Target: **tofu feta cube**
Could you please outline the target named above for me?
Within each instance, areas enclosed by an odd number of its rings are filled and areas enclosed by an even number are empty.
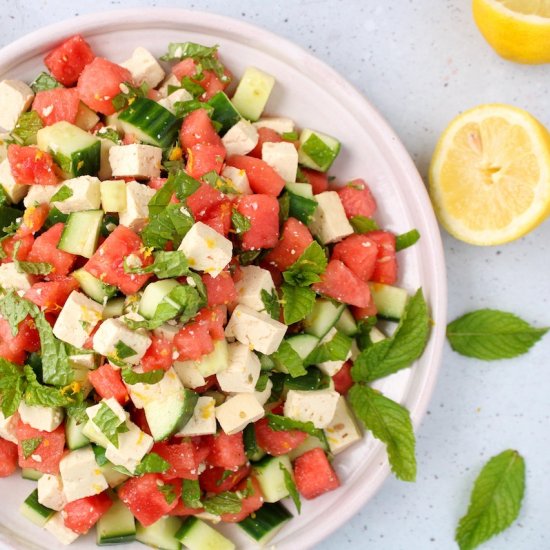
[[[15,444],[19,443],[16,435],[17,417],[16,415],[12,415],[8,417],[4,416],[0,409],[0,437]]]
[[[295,124],[293,120],[289,118],[285,117],[264,117],[257,121],[252,124],[257,128],[268,128],[275,131],[280,134],[295,132]]]
[[[109,487],[105,478],[102,474],[96,462],[95,455],[90,445],[86,447],[72,451],[62,459],[59,466],[63,487],[63,491],[68,503],[85,497],[99,494]]]
[[[0,264],[0,285],[5,289],[12,289],[16,291],[27,291],[31,286],[31,276],[25,273],[19,273],[16,268],[13,262]]]
[[[324,431],[331,451],[335,455],[343,451],[356,442],[362,439],[362,435],[344,397],[340,396],[337,402],[335,413],[331,422],[327,426]]]
[[[102,323],[93,338],[93,347],[94,351],[108,357],[113,357],[122,362],[133,365],[139,363],[149,347],[152,341],[147,332],[137,331],[131,330],[122,320],[111,318]],[[133,351],[131,355],[120,357],[120,348],[131,348],[126,350],[128,354]]]
[[[178,87],[177,88],[181,87],[181,83],[179,79],[174,75],[172,74],[164,80],[158,89],[159,94],[161,98],[165,98],[169,95],[168,92],[168,86]]]
[[[22,81],[14,80],[4,80],[0,82],[0,105],[2,105],[2,109],[0,109],[0,127],[7,131],[12,131],[15,127],[19,116],[29,108],[34,97],[34,93],[30,87]]]
[[[0,132],[0,163],[7,158],[7,148],[9,144],[10,137],[9,133]]]
[[[250,186],[248,178],[245,170],[239,169],[235,167],[230,166],[226,166],[222,171],[221,175],[231,181],[233,187],[237,193],[244,194],[252,194],[252,190]]]
[[[223,430],[227,435],[232,435],[241,431],[250,423],[257,421],[264,416],[265,412],[263,408],[252,393],[244,393],[242,394],[237,394],[231,397],[215,409],[215,415]]]
[[[284,415],[295,420],[306,422],[310,421],[318,428],[322,429],[327,427],[330,423],[335,415],[337,403],[340,396],[336,391],[330,390],[300,391],[298,390],[289,390],[284,407]]]
[[[175,109],[174,105],[178,102],[184,102],[192,100],[193,96],[189,92],[183,88],[180,88],[164,98],[159,100],[158,103],[169,111],[175,114]]]
[[[162,149],[151,145],[139,144],[130,144],[128,145],[115,145],[109,149],[109,161],[113,176],[118,177],[151,178],[160,176],[160,169],[162,157]]]
[[[67,503],[63,488],[61,477],[57,475],[45,474],[38,480],[37,486],[38,494],[38,502],[44,506],[56,511],[61,511]]]
[[[38,430],[49,432],[51,432],[61,425],[64,417],[64,410],[59,407],[47,407],[36,405],[28,405],[23,401],[21,401],[18,408],[19,416],[23,422]]]
[[[188,388],[193,389],[206,385],[206,380],[200,372],[195,361],[176,361],[173,365],[174,369],[184,386]]]
[[[264,389],[265,390],[259,391],[254,391],[254,395],[257,400],[260,404],[260,405],[264,406],[265,404],[269,399],[272,391],[273,385],[272,381],[269,378],[268,380]]]
[[[3,189],[11,202],[16,203],[20,202],[27,194],[31,186],[18,184],[13,177],[8,159],[6,158],[0,162],[0,185]]]
[[[214,397],[204,396],[198,397],[198,399],[191,418],[181,430],[176,434],[176,437],[192,437],[204,435],[215,434],[216,430],[215,401]]]
[[[337,242],[350,235],[353,234],[353,228],[347,218],[341,201],[336,191],[327,191],[314,196],[318,204],[309,227],[314,234],[319,237],[323,244],[327,244]]]
[[[149,211],[148,206],[149,202],[155,193],[155,190],[147,186],[136,181],[131,181],[126,184],[126,209],[119,213],[119,218],[120,224],[125,226],[136,232],[140,232],[147,223],[149,218]]]
[[[183,251],[189,261],[189,265],[194,269],[208,273],[214,278],[231,262],[233,249],[232,242],[207,225],[201,222],[196,222],[182,240],[178,250]]]
[[[111,462],[116,465],[122,466],[133,474],[136,468],[146,454],[150,451],[153,446],[154,442],[153,438],[141,430],[138,426],[131,422],[127,421],[128,432],[125,432],[118,435],[118,448],[111,444],[106,447],[106,458]]]
[[[65,545],[68,545],[74,542],[80,535],[67,527],[66,528],[63,517],[62,512],[56,512],[47,522],[44,526],[44,529],[56,537],[59,542]]]
[[[287,330],[287,326],[273,319],[267,314],[258,312],[247,306],[239,304],[235,309],[226,327],[225,332],[226,337],[230,338],[234,338],[243,344],[252,346],[253,349],[268,355],[274,353],[278,348]]]
[[[61,340],[70,344],[78,348],[82,348],[87,339],[97,324],[102,318],[103,306],[78,291],[73,291],[65,303],[57,319],[53,328],[54,335]]]
[[[267,142],[262,145],[262,159],[276,171],[285,181],[292,182],[296,182],[296,177],[298,165],[298,153],[293,143],[287,142],[281,142],[277,143]]]
[[[72,196],[62,201],[56,201],[51,204],[56,207],[63,213],[68,213],[86,210],[95,210],[99,209],[101,205],[100,180],[95,177],[86,175],[64,181],[62,186],[58,186],[58,190],[63,186],[68,187],[72,192]]]
[[[165,77],[165,72],[154,56],[146,49],[142,47],[137,47],[133,52],[131,58],[120,64],[131,72],[133,82],[138,85],[145,83],[151,88],[155,88]]]
[[[265,290],[270,296],[275,287],[271,274],[268,270],[254,265],[240,267],[242,276],[240,280],[236,282],[235,286],[238,296],[238,303],[249,307],[259,312],[264,311],[265,307],[262,297],[262,290]]]
[[[254,352],[250,350],[249,346],[239,343],[234,343],[229,345],[229,367],[215,375],[222,391],[226,392],[245,393],[253,393],[260,374],[261,368],[260,361]]]
[[[227,156],[236,155],[246,155],[256,147],[259,138],[257,129],[249,122],[245,120],[240,120],[239,122],[229,129],[222,139],[222,141],[227,151]]]
[[[159,382],[152,384],[141,383],[133,384],[126,384],[131,399],[136,408],[140,409],[148,407],[151,403],[156,402],[163,401],[173,395],[181,392],[183,388],[182,382],[173,368],[170,368]]]
[[[345,360],[339,360],[327,361],[317,364],[318,368],[329,377],[333,377],[336,373],[340,371],[346,361],[351,358],[352,355],[351,348]],[[322,344],[329,342],[336,336],[338,332],[336,328],[332,327],[329,331],[323,338],[319,343]]]
[[[26,208],[43,204],[49,204],[51,200],[55,193],[59,190],[60,186],[52,185],[33,185],[29,186],[29,190],[24,199],[23,203]]]

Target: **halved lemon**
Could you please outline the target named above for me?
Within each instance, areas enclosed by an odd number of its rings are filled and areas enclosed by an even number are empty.
[[[469,110],[455,118],[441,136],[432,159],[429,178],[430,195],[438,218],[447,231],[460,240],[477,245],[493,245],[505,243],[521,237],[538,225],[550,214],[550,134],[536,119],[524,110],[503,104],[488,104]]]
[[[473,0],[473,13],[476,24],[487,41],[499,55],[507,59],[518,62],[533,64],[550,62],[550,0]]]

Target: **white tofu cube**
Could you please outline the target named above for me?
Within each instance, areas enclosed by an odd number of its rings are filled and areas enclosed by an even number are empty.
[[[235,394],[227,400],[221,405],[215,408],[216,417],[224,432],[229,435],[237,433],[243,430],[248,424],[256,421],[263,417],[265,413],[263,408],[256,399],[253,393]]]
[[[102,474],[96,462],[94,453],[90,445],[86,447],[72,451],[61,460],[59,467],[63,486],[63,490],[68,503],[85,497],[99,494],[109,487],[105,478]]]
[[[178,437],[192,437],[204,435],[215,434],[216,430],[215,401],[214,397],[204,396],[198,397],[198,399],[191,418],[186,424],[175,436]]]
[[[246,155],[256,147],[259,138],[257,129],[249,122],[245,120],[240,120],[239,122],[229,129],[222,139],[222,140],[227,152],[227,156],[236,155]]]
[[[238,303],[249,307],[260,312],[265,310],[265,306],[262,297],[262,290],[265,290],[270,296],[275,287],[271,274],[268,270],[254,265],[250,265],[241,267],[241,278],[236,282],[235,287],[238,297]]]
[[[281,142],[277,143],[267,142],[262,145],[262,159],[276,171],[285,181],[292,182],[296,182],[296,177],[298,165],[298,153],[293,143],[287,142]]]
[[[159,177],[162,158],[162,149],[151,145],[139,144],[131,144],[127,145],[115,145],[109,149],[109,161],[113,176],[118,177],[151,178]]]
[[[147,332],[131,330],[120,318],[116,319],[111,318],[102,323],[93,338],[93,347],[94,351],[108,357],[113,357],[118,361],[128,364],[135,364],[139,363],[149,347],[152,341]],[[120,348],[126,346],[131,349],[127,351],[128,355],[133,350],[131,355],[120,356]]]
[[[136,181],[131,181],[126,184],[126,209],[119,213],[119,218],[120,224],[125,226],[136,232],[140,232],[147,223],[149,218],[149,211],[148,206],[149,202],[155,193],[155,190],[147,186]]]
[[[78,348],[82,348],[87,339],[97,324],[102,318],[103,306],[78,291],[73,291],[65,303],[57,319],[53,328],[54,335],[61,340],[70,344]]]
[[[331,451],[335,455],[343,451],[356,442],[362,439],[362,435],[344,397],[340,396],[337,402],[335,413],[331,422],[327,426],[324,431]]]
[[[179,79],[175,75],[171,74],[170,76],[165,79],[159,87],[158,90],[161,98],[165,98],[169,95],[168,92],[168,87],[170,86],[177,87],[181,87],[181,83]]]
[[[49,204],[54,194],[58,191],[61,186],[57,185],[33,185],[29,186],[29,190],[24,199],[23,203],[26,208],[33,206],[37,206],[43,204]]]
[[[229,344],[229,367],[215,375],[222,391],[226,392],[245,393],[253,393],[260,374],[261,368],[260,361],[256,354],[250,350],[249,346],[238,343]]]
[[[181,393],[183,389],[182,383],[174,369],[170,368],[159,382],[152,384],[141,383],[131,384],[126,384],[131,399],[136,408],[141,409],[146,408],[152,403],[165,400],[175,394]],[[143,371],[138,368],[136,372]]]
[[[4,416],[0,409],[0,437],[15,444],[19,443],[16,435],[17,419],[17,415],[12,415],[8,417]]]
[[[8,140],[10,140],[10,134],[8,133],[0,132],[0,163],[7,158],[7,150],[8,144],[9,146]]]
[[[264,117],[257,121],[252,124],[257,128],[268,128],[275,131],[280,134],[295,132],[295,124],[293,120],[289,118],[285,117]]]
[[[260,405],[264,406],[269,399],[270,398],[273,386],[271,379],[268,379],[268,380],[264,389],[265,390],[259,391],[254,391],[254,395]]]
[[[5,289],[12,289],[18,291],[27,291],[31,286],[31,276],[25,273],[19,273],[16,268],[13,262],[0,264],[0,285]]]
[[[50,518],[44,526],[44,529],[56,537],[59,542],[64,545],[68,545],[74,542],[79,536],[79,534],[66,527],[63,518],[62,512],[58,512]]]
[[[95,369],[97,365],[96,360],[96,355],[93,353],[85,353],[81,354],[69,355],[68,359],[71,366],[76,369],[85,369],[90,370]]]
[[[129,417],[129,415],[119,403],[116,399],[111,397],[107,399],[103,399],[97,404],[87,408],[86,413],[89,419],[93,421],[96,415],[99,411],[103,404],[110,408],[113,413],[122,421],[126,421]]]
[[[201,374],[195,361],[175,361],[173,366],[177,374],[185,387],[193,389],[206,385],[206,381],[202,374]]]
[[[310,421],[318,428],[322,429],[328,426],[333,419],[340,394],[334,390],[323,390],[307,391],[291,390],[288,392],[286,401],[284,407],[284,415],[295,420],[306,422]]]
[[[344,208],[337,192],[333,191],[327,191],[314,196],[318,204],[309,227],[314,234],[319,237],[323,244],[327,244],[337,242],[350,235],[353,234],[353,229],[346,216]]]
[[[161,338],[168,341],[172,342],[177,334],[181,329],[183,325],[174,324],[174,325],[166,323],[155,329],[153,329],[153,333],[157,338]]]
[[[61,511],[67,503],[63,488],[61,477],[57,475],[45,474],[38,480],[37,486],[38,494],[38,502],[44,506],[56,511]]]
[[[14,80],[3,80],[0,84],[0,104],[2,107],[0,110],[0,127],[10,132],[14,129],[19,116],[29,108],[34,97],[34,93],[30,87],[22,81]]]
[[[38,430],[49,432],[53,431],[63,423],[64,413],[63,408],[57,407],[48,407],[36,405],[27,405],[25,401],[21,401],[18,408],[19,416],[23,422]]]
[[[5,159],[0,162],[0,185],[3,189],[11,202],[16,203],[20,202],[27,194],[31,186],[18,184],[13,177],[8,159]]]
[[[165,76],[165,72],[154,56],[147,50],[142,47],[137,47],[133,52],[131,58],[119,64],[131,72],[133,82],[137,85],[145,83],[151,88],[155,87],[162,81]]]
[[[95,210],[99,209],[101,205],[100,180],[95,177],[86,175],[64,181],[62,185],[57,188],[59,189],[63,186],[68,187],[72,192],[72,196],[62,201],[56,201],[51,204],[56,207],[63,213],[67,214],[84,210]]]
[[[189,261],[189,265],[194,269],[208,273],[215,278],[230,262],[232,258],[233,245],[229,240],[207,225],[201,222],[196,222],[182,240],[178,250],[183,251]]]
[[[252,194],[252,190],[249,183],[248,177],[245,170],[239,169],[235,167],[230,166],[226,166],[222,171],[221,175],[229,180],[237,193],[247,195]]]
[[[225,332],[226,337],[230,338],[234,338],[243,344],[252,346],[253,349],[265,354],[269,355],[275,352],[278,348],[287,330],[287,326],[273,319],[267,314],[258,312],[244,305],[238,305],[235,309],[226,327]]]
[[[159,100],[158,103],[169,111],[174,114],[175,112],[175,103],[189,101],[193,99],[193,97],[188,91],[183,88],[180,88],[172,93],[166,97]]]
[[[153,446],[154,442],[153,438],[141,430],[134,423],[127,421],[128,432],[118,434],[118,448],[111,444],[106,447],[106,458],[114,464],[122,466],[133,474],[136,468],[146,454],[150,451]]]
[[[345,360],[338,360],[322,362],[317,364],[317,367],[324,373],[328,376],[333,377],[336,373],[340,371],[345,362],[346,361],[351,358],[351,348]],[[319,344],[329,343],[338,333],[337,329],[333,327],[329,331],[322,339]]]

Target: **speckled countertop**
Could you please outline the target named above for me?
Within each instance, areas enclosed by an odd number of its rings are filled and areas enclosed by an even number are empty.
[[[293,40],[327,62],[358,87],[381,112],[402,139],[424,178],[437,137],[453,116],[479,103],[507,102],[527,109],[544,123],[550,126],[550,103],[548,99],[550,66],[530,67],[508,63],[495,56],[478,33],[471,16],[470,2],[463,0],[396,0],[387,3],[376,0],[311,0],[270,2],[258,0],[171,2],[131,1],[0,0],[0,47],[47,23],[85,13],[131,6],[176,6],[215,12],[246,20]],[[486,549],[542,550],[550,547],[548,524],[550,482],[550,341],[548,337],[529,354],[517,360],[488,364],[462,358],[446,348],[441,373],[429,411],[418,434],[419,476],[416,484],[406,484],[390,478],[372,501],[346,525],[317,548],[324,550],[341,548],[391,550],[455,548],[453,535],[456,522],[467,506],[470,488],[482,464],[491,456],[507,448],[517,448],[527,461],[527,492],[521,516],[513,528],[485,545]],[[548,270],[550,266],[550,221],[526,237],[515,243],[496,248],[474,248],[444,235],[449,281],[449,319],[469,310],[487,306],[510,310],[539,325],[550,324]]]

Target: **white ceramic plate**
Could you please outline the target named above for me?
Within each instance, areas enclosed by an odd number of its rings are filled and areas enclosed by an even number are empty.
[[[342,152],[330,171],[341,181],[361,176],[369,182],[379,206],[378,218],[383,227],[400,233],[416,227],[423,236],[417,245],[399,255],[401,279],[399,284],[413,291],[422,285],[435,323],[426,352],[413,368],[399,373],[379,383],[377,387],[387,395],[407,406],[416,427],[427,408],[440,363],[446,320],[446,281],[443,251],[438,228],[427,193],[412,161],[393,131],[361,94],[332,69],[294,44],[264,30],[239,21],[212,14],[174,9],[140,9],[102,13],[61,22],[28,35],[0,51],[0,78],[18,78],[30,82],[43,68],[43,55],[64,38],[75,33],[82,33],[98,55],[120,62],[129,57],[134,47],[143,45],[159,57],[171,41],[192,41],[208,44],[219,44],[223,60],[238,78],[247,66],[254,65],[274,75],[277,83],[267,108],[268,113],[293,117],[301,127],[311,127],[336,136],[342,141]],[[304,502],[302,514],[289,523],[273,542],[279,550],[305,550],[319,542],[343,524],[372,497],[389,473],[384,445],[369,437],[336,458],[335,465],[343,487],[311,502]],[[33,488],[33,483],[14,477],[0,480],[0,547],[23,549],[63,549],[49,534],[31,524],[18,514],[18,507]],[[234,528],[230,528],[231,536],[239,548],[248,549],[257,547]],[[74,548],[90,548],[96,544],[89,534],[74,544]],[[144,548],[136,542],[131,548]]]

